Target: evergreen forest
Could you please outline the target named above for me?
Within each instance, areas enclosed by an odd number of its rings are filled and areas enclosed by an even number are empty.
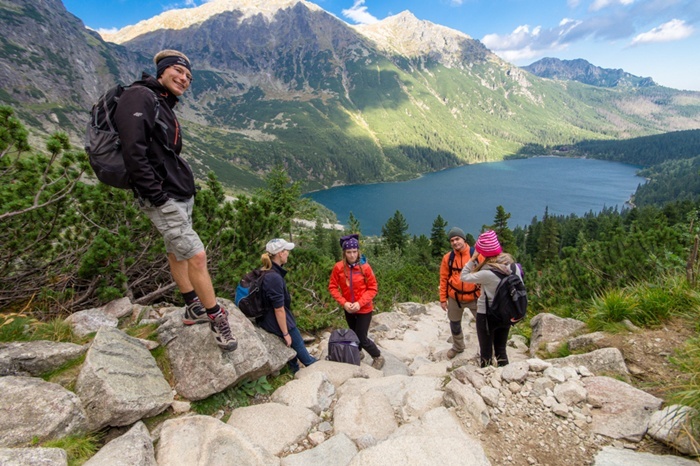
[[[658,326],[670,319],[687,319],[700,333],[697,254],[700,231],[698,169],[700,131],[686,131],[640,141],[582,143],[570,149],[572,154],[632,162],[631,153],[651,182],[639,188],[635,207],[621,211],[610,209],[581,216],[551,216],[544,205],[542,218],[534,218],[528,227],[509,228],[509,213],[499,206],[492,223],[483,227],[497,232],[505,251],[512,253],[523,266],[529,295],[529,318],[544,311],[585,321],[591,330],[621,331],[625,319],[640,327]],[[56,133],[47,139],[43,148],[29,147],[26,130],[9,107],[0,107],[0,329],[0,341],[45,338],[46,330],[74,311],[97,306],[127,295],[133,302],[146,305],[162,302],[184,304],[171,280],[162,241],[135,203],[131,192],[107,187],[94,179],[84,151],[72,148],[66,134]],[[302,329],[312,333],[344,325],[343,316],[327,290],[330,269],[341,256],[339,237],[350,232],[362,233],[362,225],[352,216],[346,231],[328,230],[321,225],[336,218],[301,197],[302,189],[280,165],[266,176],[264,187],[230,200],[215,174],[211,172],[196,199],[194,226],[207,248],[209,266],[218,296],[231,299],[241,276],[258,265],[267,240],[281,236],[298,244],[289,258],[287,281],[292,295],[292,308]],[[399,302],[437,302],[440,260],[449,249],[446,223],[437,211],[430,237],[409,235],[407,221],[398,210],[384,225],[381,237],[361,237],[361,247],[377,277],[380,289],[374,307],[381,313]],[[676,355],[693,375],[689,385],[675,388],[675,396],[683,403],[700,409],[700,337],[694,338]],[[514,326],[514,331],[529,337],[529,324]],[[299,226],[293,219],[307,219],[316,224],[314,228]],[[70,332],[63,332],[55,338],[71,342]]]

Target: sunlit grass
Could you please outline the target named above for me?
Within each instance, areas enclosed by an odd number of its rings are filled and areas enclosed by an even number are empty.
[[[638,304],[636,298],[627,293],[623,290],[617,289],[613,289],[597,295],[592,299],[588,311],[588,327],[593,331],[598,331],[603,330],[611,332],[619,332],[621,328],[620,324],[623,320],[630,319],[637,311]]]
[[[66,451],[68,458],[68,466],[78,466],[84,463],[98,451],[101,439],[101,434],[97,433],[90,433],[82,436],[72,435],[60,439],[43,442],[40,446],[48,448],[60,448]]]

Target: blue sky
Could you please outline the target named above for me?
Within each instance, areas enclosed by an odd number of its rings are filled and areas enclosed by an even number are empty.
[[[603,68],[621,68],[635,75],[652,77],[659,84],[678,89],[700,90],[700,0],[319,0],[314,3],[350,24],[371,23],[408,9],[417,17],[461,31],[482,42],[501,57],[516,65],[526,65],[543,57],[566,59],[582,58]],[[62,0],[67,9],[92,29],[119,29],[171,9],[189,8],[204,4],[205,0]]]

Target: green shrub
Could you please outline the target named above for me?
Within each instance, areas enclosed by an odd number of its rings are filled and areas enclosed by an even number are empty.
[[[592,298],[588,311],[588,326],[591,330],[596,331],[600,330],[615,331],[619,330],[619,326],[614,325],[619,323],[626,319],[630,319],[634,316],[637,309],[637,300],[632,296],[623,290],[617,289],[613,289],[600,294]]]

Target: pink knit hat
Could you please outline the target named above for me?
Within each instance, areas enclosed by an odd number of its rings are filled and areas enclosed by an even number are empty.
[[[502,248],[498,240],[497,234],[492,230],[488,230],[480,235],[477,240],[475,246],[476,251],[480,254],[485,257],[490,257],[499,255],[502,252]]]

